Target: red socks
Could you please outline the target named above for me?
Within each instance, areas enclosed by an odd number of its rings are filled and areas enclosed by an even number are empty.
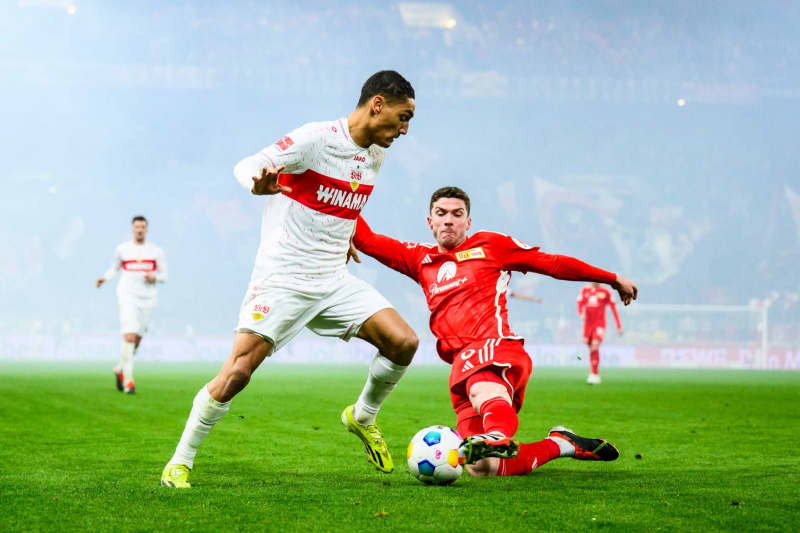
[[[599,349],[590,351],[590,365],[592,374],[598,374],[600,356]]]
[[[537,468],[550,461],[560,456],[560,448],[552,439],[545,439],[544,440],[531,443],[521,444],[517,456],[511,459],[501,459],[496,476],[502,476],[527,475]]]
[[[481,405],[480,411],[483,421],[483,428],[486,433],[499,432],[510,438],[515,434],[518,427],[518,417],[514,408],[507,402],[503,399],[498,397],[488,400]]]

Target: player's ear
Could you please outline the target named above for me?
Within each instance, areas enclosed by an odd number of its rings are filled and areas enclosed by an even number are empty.
[[[427,218],[426,218],[429,229],[433,229],[432,226],[432,220],[431,216],[427,216]]]
[[[468,217],[466,223],[466,230],[469,231],[471,227],[471,217]]]
[[[374,115],[380,114],[381,110],[385,107],[385,101],[383,95],[375,95],[371,100],[371,113]]]

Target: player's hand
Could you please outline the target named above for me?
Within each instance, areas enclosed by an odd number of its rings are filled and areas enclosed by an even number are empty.
[[[263,168],[260,177],[252,176],[253,184],[250,192],[255,195],[273,195],[279,193],[289,193],[293,190],[291,188],[278,183],[278,176],[285,167],[285,164],[275,168]]]
[[[99,288],[101,287],[106,280],[104,280],[106,279],[101,277],[96,280],[96,287]]]
[[[351,237],[349,247],[347,254],[346,264],[350,262],[351,257],[355,263],[362,263],[357,250],[353,242],[353,237]]]
[[[618,275],[616,281],[611,285],[618,293],[624,305],[629,305],[631,301],[637,299],[638,289],[632,281]]]
[[[618,334],[619,336],[623,336],[623,329],[621,328],[618,329]]]
[[[148,273],[145,276],[145,281],[150,284],[152,284],[156,283],[157,279],[155,275]]]

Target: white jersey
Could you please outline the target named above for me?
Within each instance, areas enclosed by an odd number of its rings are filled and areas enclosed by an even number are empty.
[[[157,289],[155,284],[146,282],[144,277],[149,273],[155,275],[158,282],[167,282],[167,265],[165,255],[161,248],[150,242],[139,244],[132,240],[118,245],[115,249],[112,264],[103,277],[106,281],[112,279],[118,271],[122,271],[117,287],[117,295],[120,300],[124,299],[135,298],[149,305],[155,305],[157,300]]]
[[[269,198],[264,207],[261,232],[261,241],[250,283],[257,285],[262,281],[322,280],[343,275],[346,271],[345,261],[356,219],[370,195],[385,157],[385,149],[376,145],[365,148],[358,146],[350,137],[347,118],[334,121],[310,123],[300,127],[270,146],[239,162],[234,169],[235,178],[248,190],[252,190],[252,176],[260,176],[262,168],[285,166],[278,183],[292,188],[291,193],[280,193]]]

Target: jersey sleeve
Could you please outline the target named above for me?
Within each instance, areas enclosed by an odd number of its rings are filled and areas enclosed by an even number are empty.
[[[491,242],[491,248],[496,259],[504,270],[510,270],[522,272],[533,272],[564,280],[609,283],[616,281],[616,275],[569,256],[541,252],[538,247],[531,247],[520,241],[506,235],[495,234],[496,236]]]
[[[263,168],[273,168],[284,166],[283,173],[295,174],[300,173],[308,168],[309,157],[320,139],[319,131],[304,126],[291,132],[271,145],[264,148],[258,152],[239,161],[234,168],[234,175],[242,187],[250,191],[253,184],[252,177],[260,175]]]
[[[163,250],[159,249],[159,251],[156,263],[156,281],[162,283],[166,283],[168,276],[168,270],[166,256]]]
[[[360,215],[357,220],[356,229],[354,236],[354,244],[357,249],[374,258],[386,266],[403,274],[419,282],[419,266],[418,255],[421,244],[402,242],[380,234],[374,233],[364,219]]]
[[[107,271],[103,275],[103,279],[106,281],[113,279],[118,271],[120,270],[122,263],[120,247],[118,245],[114,251],[112,262],[110,266]]]

